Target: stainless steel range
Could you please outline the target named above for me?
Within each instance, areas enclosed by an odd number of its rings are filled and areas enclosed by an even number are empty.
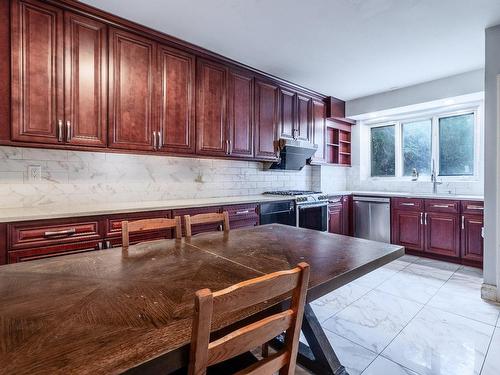
[[[328,196],[320,192],[303,190],[286,190],[284,191],[271,191],[263,193],[269,195],[289,196],[295,202],[295,219],[293,224],[289,219],[285,224],[322,231],[327,231],[328,227]],[[270,207],[264,206],[270,203],[263,203],[261,206],[261,212],[272,212],[271,205]],[[290,217],[292,214],[290,211]]]

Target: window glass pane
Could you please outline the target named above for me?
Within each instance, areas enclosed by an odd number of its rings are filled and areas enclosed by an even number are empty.
[[[411,176],[414,167],[420,174],[430,175],[431,154],[432,124],[431,120],[426,120],[422,121],[403,123],[402,128],[403,176]]]
[[[474,175],[474,114],[468,114],[439,118],[439,175],[444,176]]]
[[[395,176],[395,128],[394,124],[389,126],[377,127],[371,128],[371,176]]]

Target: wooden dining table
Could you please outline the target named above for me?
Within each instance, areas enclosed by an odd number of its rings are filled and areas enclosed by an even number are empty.
[[[187,365],[195,291],[206,287],[216,291],[241,281],[279,270],[289,269],[301,262],[310,263],[311,271],[303,328],[309,346],[301,344],[298,361],[313,372],[324,374],[346,374],[320,326],[309,303],[403,255],[404,247],[276,224],[223,232],[203,233],[188,239],[155,241],[131,246],[127,251],[117,248],[8,265],[0,266],[0,374],[52,374],[169,373]],[[216,315],[211,328],[215,337],[230,328],[243,324],[287,303],[287,295],[234,313]],[[277,338],[272,344],[279,348],[280,342]]]

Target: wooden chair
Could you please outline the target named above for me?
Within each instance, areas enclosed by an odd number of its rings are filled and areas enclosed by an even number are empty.
[[[132,232],[137,232],[151,230],[155,230],[168,229],[175,228],[175,236],[178,240],[182,237],[181,220],[179,216],[178,216],[173,219],[163,218],[146,219],[129,222],[130,221],[122,221],[122,249],[127,250],[129,246],[129,234]]]
[[[212,292],[208,289],[203,289],[196,292],[195,301],[195,306],[188,375],[201,375],[206,374],[208,366],[215,366],[249,351],[269,341],[285,331],[285,345],[283,349],[254,363],[237,374],[272,374],[278,371],[280,375],[292,375],[295,371],[298,348],[310,270],[308,263],[299,263],[297,267],[291,270],[281,271],[246,281],[216,292]],[[243,309],[282,295],[293,290],[290,309],[270,316],[232,332],[217,340],[210,342],[210,331],[213,314],[226,313]],[[223,372],[214,371],[219,374]]]
[[[201,224],[218,223],[222,223],[224,232],[230,231],[229,220],[229,216],[227,211],[225,211],[221,213],[210,213],[198,214],[193,216],[187,215],[184,216],[186,233],[186,237],[192,237],[192,225]]]

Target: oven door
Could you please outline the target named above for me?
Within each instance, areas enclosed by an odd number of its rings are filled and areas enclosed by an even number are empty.
[[[302,205],[297,205],[297,214],[298,218],[297,222],[299,227],[322,231],[327,231],[328,225],[328,207],[327,203],[318,203],[320,204]]]

